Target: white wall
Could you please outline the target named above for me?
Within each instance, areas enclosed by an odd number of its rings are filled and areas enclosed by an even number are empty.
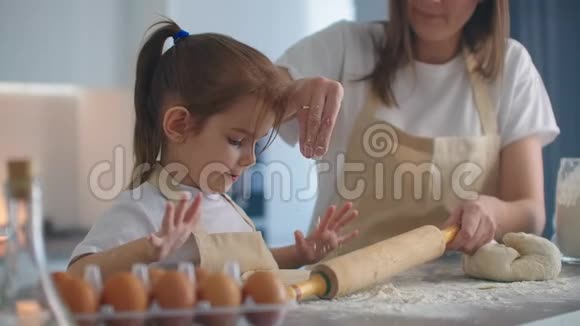
[[[298,39],[308,31],[308,18],[306,14],[308,10],[307,1],[274,1],[268,0],[234,1],[224,0],[208,1],[169,0],[169,15],[185,29],[192,33],[214,32],[227,34],[258,49],[272,59],[278,57],[290,43]]]
[[[79,176],[76,180],[77,192],[73,195],[78,204],[78,215],[76,219],[67,218],[60,226],[90,228],[105,209],[111,206],[112,196],[125,189],[130,179],[133,163],[132,149],[134,116],[132,97],[130,92],[116,89],[82,89],[77,94],[76,120],[77,126],[77,162],[76,170]]]
[[[43,192],[44,212],[57,229],[78,228],[90,228],[97,218],[110,204],[110,194],[118,194],[128,182],[133,163],[132,158],[132,129],[126,127],[132,125],[134,121],[131,96],[129,92],[120,90],[91,90],[74,87],[43,84],[16,84],[0,83],[0,180],[6,180],[5,162],[12,159],[29,158],[34,162],[36,173],[40,176]],[[116,170],[108,169],[99,174],[98,182],[90,182],[89,177],[97,165],[102,166],[102,161],[119,163]],[[0,189],[0,224],[4,219],[4,204]],[[118,146],[126,150],[115,158],[113,149]]]
[[[351,0],[304,0],[282,1],[260,0],[239,1],[157,0],[109,0],[89,1],[67,0],[38,1],[33,0],[0,0],[0,81],[11,81],[65,83],[95,87],[132,87],[136,55],[147,27],[162,16],[166,15],[176,20],[192,33],[209,31],[227,33],[257,48],[273,59],[277,58],[288,45],[338,19],[345,18],[354,18],[354,8]]]
[[[89,172],[99,161],[113,161],[113,147],[121,144],[126,150],[125,170],[130,170],[133,114],[131,90],[137,53],[147,26],[167,13],[167,2],[160,0],[111,0],[89,1],[66,0],[42,1],[22,0],[16,1],[0,0],[0,164],[0,183],[5,179],[3,162],[10,157],[32,157],[40,167],[44,188],[45,214],[60,228],[91,227],[98,215],[111,203],[96,197],[88,184]],[[105,186],[111,183],[113,175],[105,174],[100,180]],[[2,83],[2,81],[17,81],[25,83]]]
[[[14,1],[2,0],[0,6],[0,58],[0,79],[7,81],[77,83],[94,86],[119,85],[119,79],[116,73],[120,61],[117,51],[122,20],[116,7],[116,0],[92,1],[45,1],[23,0]]]
[[[126,85],[132,88],[134,84],[136,60],[141,45],[144,39],[145,32],[152,24],[160,19],[168,13],[168,0],[116,0],[120,9],[118,10],[124,10],[123,18],[123,24],[124,28],[120,33],[125,36],[120,48],[122,63],[118,70],[122,85]]]
[[[167,2],[163,0],[104,0],[94,1],[60,0],[43,1],[29,0],[0,0],[0,69],[0,81],[61,83],[103,88],[118,87],[131,88],[134,78],[134,69],[137,52],[146,28],[156,19],[167,13]]]
[[[273,60],[279,57],[288,46],[305,36],[322,28],[339,19],[347,18],[352,19],[356,16],[352,0],[301,0],[283,1],[261,0],[237,1],[224,0],[208,1],[174,0],[168,0],[168,14],[185,29],[192,33],[212,32],[225,33],[260,50]]]
[[[356,7],[356,19],[359,21],[371,21],[384,20],[388,17],[389,5],[389,0],[354,0]]]
[[[3,185],[7,177],[6,172],[6,162],[11,159],[28,158],[33,160],[36,172],[40,175],[43,189],[44,212],[46,216],[54,218],[56,222],[64,222],[78,216],[78,204],[76,200],[77,186],[76,188],[78,158],[77,151],[78,145],[76,111],[78,104],[76,89],[69,87],[45,87],[33,85],[26,86],[20,85],[0,85],[0,179]],[[0,215],[4,214],[4,205],[0,199]]]

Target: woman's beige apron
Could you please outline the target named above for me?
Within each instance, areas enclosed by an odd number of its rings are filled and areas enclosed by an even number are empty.
[[[370,95],[362,111],[358,116],[351,134],[345,157],[345,164],[364,163],[364,172],[340,173],[333,204],[351,200],[359,212],[359,218],[345,227],[343,233],[358,229],[360,235],[352,241],[338,248],[332,256],[343,254],[427,224],[440,227],[449,216],[452,209],[465,200],[475,199],[478,194],[496,195],[497,191],[498,170],[500,147],[496,114],[491,103],[487,82],[477,73],[474,58],[464,51],[464,56],[482,128],[482,136],[464,137],[445,137],[427,138],[410,135],[387,123],[376,118],[376,111],[384,108],[375,95]],[[351,192],[359,182],[362,187],[360,193]]]

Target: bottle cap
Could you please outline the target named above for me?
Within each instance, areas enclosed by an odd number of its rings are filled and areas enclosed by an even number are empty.
[[[11,196],[18,198],[25,199],[30,198],[33,171],[32,170],[32,163],[28,160],[11,160],[7,162],[8,176],[8,185]]]

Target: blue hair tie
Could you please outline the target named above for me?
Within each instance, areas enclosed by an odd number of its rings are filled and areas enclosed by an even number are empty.
[[[173,35],[174,44],[177,44],[177,42],[186,37],[190,35],[187,31],[183,30],[181,30],[179,31]]]

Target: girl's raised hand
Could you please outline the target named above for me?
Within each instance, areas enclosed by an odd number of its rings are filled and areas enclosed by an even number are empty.
[[[148,236],[148,240],[154,248],[155,252],[156,260],[162,260],[169,256],[182,246],[193,232],[201,217],[201,193],[198,193],[192,201],[190,199],[191,195],[186,192],[176,206],[170,201],[167,202],[161,228],[158,232],[152,233]]]
[[[353,220],[358,217],[358,211],[352,208],[352,203],[349,202],[344,204],[342,208],[337,211],[335,206],[330,206],[327,210],[324,217],[320,219],[316,228],[308,237],[304,238],[303,234],[299,231],[295,232],[296,249],[299,257],[303,260],[304,264],[310,264],[318,262],[322,259],[329,253],[344,243],[348,242],[358,235],[358,229],[344,235],[339,234],[342,228]]]

